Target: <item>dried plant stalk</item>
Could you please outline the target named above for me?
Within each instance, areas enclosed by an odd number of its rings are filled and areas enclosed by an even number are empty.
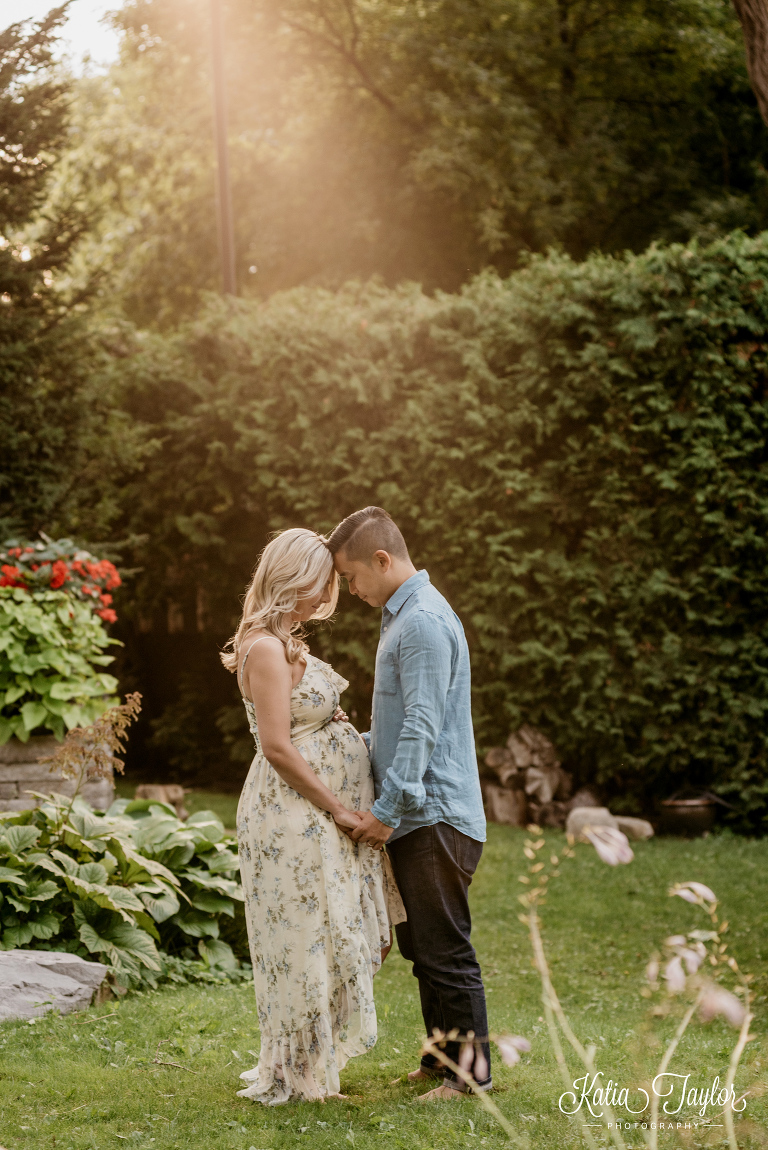
[[[487,1091],[480,1089],[472,1075],[450,1059],[438,1044],[446,1038],[445,1034],[436,1033],[434,1037],[426,1040],[422,1049],[423,1054],[432,1054],[445,1066],[457,1075],[470,1089],[475,1094],[483,1108],[494,1117],[512,1142],[523,1150],[528,1150],[529,1143],[527,1138],[519,1134],[500,1110],[487,1095]]]
[[[699,1002],[698,997],[686,1012],[677,1029],[666,1049],[656,1073],[656,1078],[665,1073],[674,1054],[691,1020]],[[658,1129],[659,1107],[659,1097],[655,1090],[652,1093],[650,1133],[650,1150],[658,1150]]]
[[[564,1035],[589,1073],[594,1075],[595,1071],[594,1059],[584,1047],[573,1031],[552,984],[539,927],[538,915],[532,908],[527,918],[534,956],[541,979],[544,999],[548,1001]],[[617,1127],[615,1116],[608,1103],[604,1102],[600,1116],[618,1150],[626,1150],[626,1145]],[[582,1132],[586,1135],[587,1131],[584,1127]],[[568,1082],[569,1090],[572,1084]]]
[[[750,1012],[748,1007],[749,1001],[749,994],[748,985],[744,982],[747,1008],[740,1030],[739,1037],[731,1055],[725,1086],[726,1091],[731,1091],[733,1087],[737,1070],[743,1053],[749,1038],[749,1027],[754,1016]],[[738,1150],[738,1146],[735,1133],[732,1105],[726,1103],[723,1114],[729,1146],[729,1150]]]
[[[109,777],[114,769],[122,774],[125,762],[117,756],[117,752],[124,752],[128,728],[141,711],[142,694],[135,692],[126,696],[125,703],[114,706],[105,711],[95,722],[87,727],[77,727],[70,730],[62,743],[53,754],[41,758],[38,762],[49,764],[49,770],[63,777],[78,780],[78,788],[86,780]]]
[[[546,987],[542,982],[542,1000],[547,1027],[555,1058],[567,1091],[572,1089],[572,1079],[563,1050],[551,1001]],[[588,1126],[582,1126],[580,1133],[589,1146],[591,1150],[598,1150],[598,1145]],[[577,1120],[575,1115],[568,1115],[569,1121],[576,1125]]]
[[[676,955],[663,969],[669,995],[688,989],[696,989],[696,998],[686,1011],[665,1051],[655,1077],[665,1073],[697,1009],[705,1022],[719,1014],[741,1031],[731,1055],[725,1089],[730,1098],[740,1060],[749,1038],[748,1030],[751,1022],[749,980],[742,975],[735,959],[727,954],[721,940],[728,927],[727,923],[718,923],[716,896],[710,888],[699,882],[675,883],[668,893],[704,909],[710,918],[712,930],[669,937],[664,945]],[[518,898],[528,911],[518,917],[528,926],[536,966],[541,978],[543,1003],[550,1039],[561,1076],[570,1090],[570,1075],[560,1039],[561,1031],[589,1073],[595,1075],[594,1047],[585,1048],[576,1036],[554,990],[541,936],[537,906],[545,902],[548,881],[559,876],[558,869],[544,875],[544,864],[536,861],[546,841],[540,837],[537,841],[526,840],[524,853],[531,863],[528,875],[520,876],[520,881],[530,888]],[[741,978],[744,1004],[730,991],[696,974],[707,955],[702,939],[715,940],[708,958],[713,966],[725,964]],[[586,832],[601,858],[610,865],[630,862],[633,856],[628,844],[611,835],[603,837]],[[618,1150],[627,1150],[611,1108],[604,1100],[600,1116]],[[659,1096],[653,1091],[649,1132],[644,1137],[650,1150],[658,1150]],[[738,1150],[732,1108],[725,1104],[724,1118],[729,1150]],[[654,958],[649,965],[647,975],[652,988],[658,989],[659,962]],[[569,836],[564,856],[573,858],[573,839]],[[592,1147],[595,1141],[588,1128],[582,1127],[583,1135]],[[540,827],[529,826],[529,833],[540,836]],[[561,860],[553,854],[550,861],[555,869]],[[531,885],[535,875],[537,886]]]

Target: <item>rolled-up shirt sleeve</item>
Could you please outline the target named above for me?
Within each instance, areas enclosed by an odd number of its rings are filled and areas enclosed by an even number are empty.
[[[455,642],[450,630],[439,616],[420,611],[408,619],[400,638],[398,657],[399,673],[405,715],[394,758],[382,782],[380,796],[372,808],[373,815],[388,827],[397,828],[404,814],[420,809],[425,804],[426,794],[423,779],[444,723],[445,709],[451,678]]]

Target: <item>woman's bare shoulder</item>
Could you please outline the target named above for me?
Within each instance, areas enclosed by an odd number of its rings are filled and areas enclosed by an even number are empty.
[[[241,648],[243,655],[241,661],[241,668],[245,659],[247,659],[247,669],[265,669],[274,670],[282,667],[289,669],[289,664],[286,655],[284,644],[275,636],[268,633],[252,632],[243,642]]]

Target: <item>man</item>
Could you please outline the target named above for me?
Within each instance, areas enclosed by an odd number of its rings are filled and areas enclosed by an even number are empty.
[[[345,518],[328,540],[338,573],[347,580],[350,592],[383,612],[376,667],[369,745],[377,800],[351,837],[380,849],[386,842],[409,921],[396,927],[398,946],[418,979],[424,1020],[429,1036],[436,1029],[477,1036],[472,1073],[483,1088],[491,1088],[486,1002],[480,967],[470,940],[468,889],[481,855],[486,832],[471,718],[469,654],[461,622],[442,595],[431,585],[427,571],[414,568],[401,532],[385,510],[370,506]],[[444,1082],[421,1097],[426,1100],[456,1098],[467,1087],[430,1054],[408,1079],[442,1078]],[[456,1063],[459,1043],[448,1042],[445,1053]]]

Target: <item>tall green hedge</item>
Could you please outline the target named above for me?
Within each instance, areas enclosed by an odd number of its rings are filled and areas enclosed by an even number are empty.
[[[536,259],[507,280],[481,275],[459,294],[428,297],[415,286],[350,285],[338,293],[300,288],[263,304],[213,301],[197,322],[169,337],[149,337],[114,367],[127,407],[157,441],[155,453],[126,499],[128,527],[149,537],[140,549],[132,675],[151,674],[161,651],[184,651],[180,692],[165,710],[154,738],[197,748],[200,768],[223,770],[215,725],[246,755],[233,684],[216,666],[215,647],[232,630],[244,584],[269,530],[295,524],[329,529],[345,514],[370,502],[385,506],[401,524],[418,565],[425,565],[464,621],[472,651],[476,724],[480,749],[498,742],[523,720],[546,731],[579,779],[597,784],[617,807],[644,808],[686,784],[713,788],[734,805],[741,826],[759,828],[768,807],[768,612],[767,537],[768,235],[751,240],[738,233],[707,248],[677,246],[619,258],[595,256],[579,264],[558,253]],[[343,595],[337,623],[314,640],[353,682],[350,705],[364,723],[378,624],[374,613]]]

